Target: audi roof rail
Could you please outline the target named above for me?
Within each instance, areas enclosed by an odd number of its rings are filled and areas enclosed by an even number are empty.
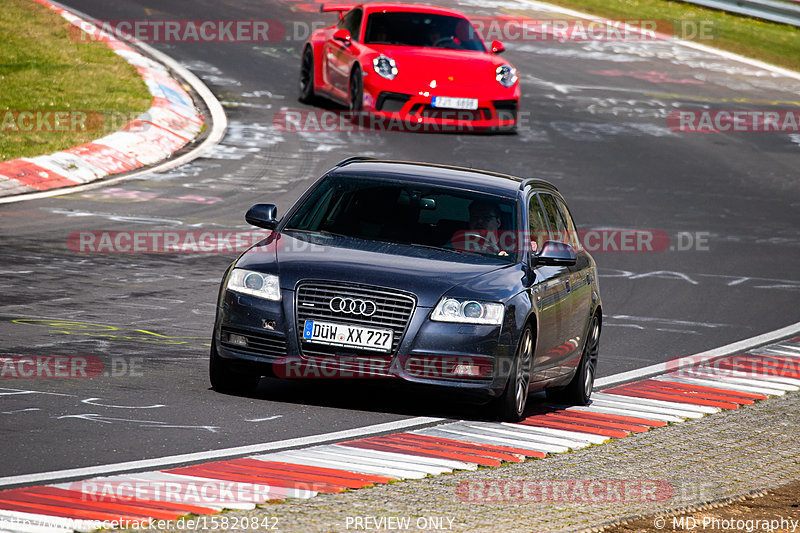
[[[555,185],[541,178],[537,178],[529,177],[522,180],[519,186],[519,190],[523,190],[529,186],[543,186],[552,188],[558,190]]]
[[[375,161],[376,159],[372,157],[366,156],[354,156],[345,159],[336,164],[334,168],[338,168],[339,167],[344,166],[353,162],[364,161]]]

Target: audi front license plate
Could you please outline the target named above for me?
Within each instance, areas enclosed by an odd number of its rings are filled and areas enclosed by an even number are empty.
[[[364,349],[385,352],[391,351],[393,336],[393,330],[378,329],[310,320],[306,320],[304,324],[303,338],[308,341],[323,344],[348,347],[356,347]]]

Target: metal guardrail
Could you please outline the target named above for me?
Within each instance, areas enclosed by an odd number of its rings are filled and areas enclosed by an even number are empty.
[[[744,15],[769,21],[792,25],[796,27],[800,27],[800,4],[796,5],[783,2],[768,0],[682,0],[682,1],[706,7]]]

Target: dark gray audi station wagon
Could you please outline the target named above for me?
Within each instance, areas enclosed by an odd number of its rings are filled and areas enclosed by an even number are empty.
[[[244,391],[255,388],[263,375],[297,379],[351,378],[396,379],[467,393],[493,403],[499,418],[512,421],[521,419],[530,391],[546,389],[548,398],[562,403],[587,404],[592,390],[597,363],[602,314],[595,262],[580,244],[571,214],[558,190],[547,182],[470,169],[416,163],[349,158],[325,173],[280,220],[273,204],[255,204],[245,216],[249,223],[273,232],[239,257],[225,272],[220,291],[210,357],[210,380],[216,391]]]

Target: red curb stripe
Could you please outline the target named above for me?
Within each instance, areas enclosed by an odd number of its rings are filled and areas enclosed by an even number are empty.
[[[738,409],[740,404],[729,402],[724,402],[695,398],[662,392],[658,389],[652,390],[645,387],[640,388],[626,387],[619,387],[612,389],[606,389],[602,392],[634,398],[640,398],[667,401],[680,404],[680,403],[728,409]]]
[[[12,494],[6,493],[0,495],[0,506],[6,507],[8,504],[21,507],[25,506],[31,509],[49,510],[60,514],[64,510],[66,510],[78,513],[89,519],[112,520],[116,520],[122,517],[134,520],[148,520],[152,518],[146,514],[127,512],[123,512],[117,513],[110,509],[87,504],[69,503],[50,498],[27,494],[21,491]]]
[[[97,501],[93,499],[86,499],[91,495],[78,491],[46,486],[38,486],[22,489],[22,493],[39,499],[41,503],[63,502],[67,506],[88,506],[88,508],[135,514],[152,518],[170,520],[178,518],[189,512],[174,508],[167,510],[160,506],[156,507],[140,501],[122,502]]]
[[[705,392],[722,397],[726,397],[741,403],[740,400],[748,401],[747,405],[753,404],[755,400],[767,399],[766,395],[755,393],[737,391],[725,389],[704,385],[687,384],[678,382],[674,382],[666,380],[647,380],[647,383],[654,384],[672,389],[677,389],[692,392]]]
[[[582,417],[570,414],[548,413],[544,413],[540,416],[569,423],[576,422],[590,426],[602,428],[614,429],[618,429],[623,431],[641,433],[649,431],[650,427],[639,425],[621,423]]]
[[[231,460],[232,463],[240,464],[243,466],[251,466],[258,469],[260,464],[274,465],[275,468],[284,468],[291,471],[326,474],[343,479],[368,481],[372,483],[379,483],[384,484],[399,478],[386,476],[341,470],[332,468],[311,466],[285,462],[247,458]]]
[[[578,414],[582,417],[588,418],[607,419],[613,421],[629,422],[635,425],[654,427],[664,427],[668,425],[667,422],[660,420],[654,420],[643,418],[624,415],[609,414],[600,412],[580,411],[567,408],[563,411],[573,414]]]
[[[522,462],[525,460],[517,455],[503,452],[499,452],[491,450],[483,450],[461,446],[457,442],[452,444],[443,442],[435,443],[413,439],[409,439],[394,435],[388,435],[375,442],[385,442],[391,444],[398,444],[414,446],[433,451],[441,450],[493,458],[501,461],[514,462]]]
[[[396,435],[406,438],[408,436],[423,441],[451,443],[464,447],[482,450],[492,450],[531,457],[545,457],[546,454],[538,450],[534,450],[505,445],[486,444],[453,438],[436,437],[414,433],[401,433]],[[499,435],[497,438],[513,438],[515,437]],[[464,435],[464,439],[468,439],[470,435]]]
[[[57,173],[30,162],[19,159],[15,159],[0,163],[0,177],[5,177],[37,190],[41,191],[55,188],[75,185],[79,183]]]
[[[434,451],[424,450],[418,447],[395,444],[383,444],[370,442],[363,440],[351,441],[340,444],[345,446],[398,453],[409,455],[414,455],[444,459],[449,459],[483,465],[484,466],[500,466],[501,461],[481,456],[441,451]]]
[[[221,471],[204,467],[204,465],[196,465],[198,466],[185,467],[169,470],[165,470],[162,472],[189,476],[255,484],[269,486],[277,488],[288,488],[328,493],[342,492],[346,488],[342,486],[334,486],[324,483],[309,483],[292,480],[280,477],[248,475],[244,474]]]
[[[636,384],[636,389],[669,394],[685,398],[692,398],[716,401],[735,403],[739,405],[750,405],[754,404],[754,400],[717,394],[696,390],[690,390],[675,388],[665,385],[661,385],[648,383]]]
[[[538,418],[534,415],[523,420],[517,423],[524,425],[543,427],[554,429],[559,429],[582,433],[586,433],[617,438],[623,438],[631,434],[625,431],[600,428],[591,426],[583,425],[578,422],[566,423],[554,420],[550,420],[542,418]]]
[[[355,489],[373,485],[372,482],[364,480],[346,479],[329,475],[305,471],[284,467],[275,467],[265,462],[263,466],[246,466],[234,464],[230,462],[224,463],[217,463],[212,470],[228,473],[259,476],[263,475],[270,476],[275,476],[302,482],[321,482],[333,486]]]
[[[152,507],[159,509],[181,511],[185,514],[190,512],[196,514],[215,514],[219,512],[217,509],[201,505],[167,501],[135,498],[126,499],[115,495],[101,494],[84,492],[78,489],[59,489],[55,487],[44,486],[43,488],[58,490],[68,490],[76,492],[80,494],[83,501],[97,501],[90,498],[97,498],[101,501],[110,501],[125,504],[134,501],[136,505]],[[35,489],[40,487],[31,487]]]
[[[144,165],[133,157],[108,146],[101,144],[91,142],[70,148],[64,151],[73,154],[92,165],[110,174],[114,174],[129,171]]]
[[[257,469],[253,468],[234,465],[226,462],[216,462],[197,465],[207,472],[225,475],[233,475],[244,476],[256,479],[260,478],[280,480],[286,482],[294,482],[310,484],[320,484],[337,489],[354,488],[358,488],[369,482],[358,482],[357,486],[351,487],[352,480],[349,482],[339,479],[335,480],[328,476],[305,474],[283,470],[279,470],[264,468]],[[271,483],[265,482],[264,485],[270,485]]]
[[[47,505],[7,500],[0,497],[0,509],[10,511],[40,514],[51,516],[84,520],[117,520],[144,521],[141,517],[108,513],[97,511],[90,511],[68,507],[64,507],[57,505]],[[145,524],[151,519],[144,519]]]

